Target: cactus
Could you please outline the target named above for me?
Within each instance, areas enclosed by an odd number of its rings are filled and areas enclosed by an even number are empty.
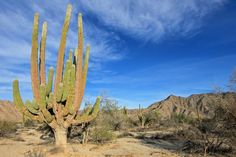
[[[47,82],[46,80],[45,61],[46,38],[47,30],[47,23],[43,22],[42,35],[39,50],[40,54],[38,60],[38,46],[39,14],[35,13],[34,19],[32,37],[31,66],[31,75],[33,96],[34,98],[32,102],[28,100],[24,103],[21,97],[20,93],[18,80],[13,80],[13,93],[14,103],[19,111],[25,116],[33,120],[47,123],[52,129],[54,133],[56,145],[66,145],[67,141],[67,134],[68,128],[74,125],[86,123],[96,118],[99,110],[100,102],[100,97],[97,97],[96,103],[90,110],[80,114],[78,112],[83,98],[87,75],[90,46],[87,44],[85,57],[83,57],[83,33],[82,14],[79,14],[78,19],[78,44],[75,49],[74,54],[71,48],[69,56],[64,68],[64,59],[66,43],[66,38],[69,27],[70,19],[72,10],[72,6],[69,4],[67,8],[64,24],[62,30],[62,34],[59,47],[54,88],[53,87],[53,79],[54,71],[52,67],[49,69]]]
[[[144,128],[145,126],[146,118],[144,114],[143,109],[139,103],[138,116],[138,117],[140,124],[141,128]]]

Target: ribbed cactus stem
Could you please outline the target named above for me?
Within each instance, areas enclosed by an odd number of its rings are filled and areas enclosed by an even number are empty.
[[[20,92],[19,88],[19,84],[18,80],[14,80],[13,83],[13,97],[14,103],[19,111],[23,113],[25,109],[24,103],[23,103]]]
[[[47,109],[49,109],[53,108],[54,94],[51,92],[49,95],[48,101],[47,104]]]
[[[73,50],[71,48],[69,54],[69,59],[72,64],[73,62]]]
[[[33,99],[32,103],[32,107],[37,110],[39,109],[39,107],[35,99]]]
[[[80,103],[81,105],[82,99],[82,95],[83,91],[82,90],[83,86],[82,75],[82,69],[83,49],[83,29],[82,18],[82,14],[80,13],[78,17],[78,55],[76,63],[76,77],[75,94],[74,109],[77,110],[78,110]]]
[[[92,109],[92,105],[91,107],[90,105],[86,107],[83,114],[86,115],[87,115],[91,114],[93,107]]]
[[[86,47],[86,54],[85,56],[83,69],[82,74],[82,78],[81,80],[82,82],[80,86],[81,86],[80,88],[79,95],[77,96],[81,96],[79,98],[80,102],[77,107],[80,108],[82,99],[83,97],[86,84],[87,75],[88,65],[90,51],[90,47],[88,44]]]
[[[34,114],[38,114],[39,111],[34,108],[33,107],[31,102],[29,101],[31,100],[26,100],[25,104],[29,112]]]
[[[46,88],[45,84],[41,84],[40,87],[40,102],[39,102],[41,110],[43,108],[46,108]]]
[[[71,61],[69,60],[67,60],[66,65],[64,72],[63,79],[63,91],[62,102],[66,100],[67,99],[70,86],[70,80],[71,66]]]
[[[48,80],[46,90],[46,95],[48,96],[52,90],[53,83],[53,79],[54,71],[53,67],[50,67],[49,69],[48,76]]]
[[[62,34],[59,48],[58,55],[57,63],[56,74],[54,90],[54,93],[57,93],[57,89],[59,88],[59,84],[61,83],[62,79],[62,75],[64,60],[64,56],[66,44],[66,39],[69,26],[72,9],[72,6],[69,4],[67,8],[66,15],[62,31]]]
[[[38,29],[39,15],[37,12],[34,16],[33,30],[32,37],[32,41],[31,58],[31,72],[32,88],[34,97],[38,102],[39,100],[39,84],[38,67]]]
[[[82,90],[83,92],[86,85],[87,76],[88,66],[89,59],[90,49],[90,45],[87,45],[86,48],[86,53],[84,61],[83,71],[82,76],[83,84],[83,88]]]
[[[43,120],[39,117],[41,116],[34,115],[29,112],[26,108],[22,100],[19,89],[19,85],[18,80],[14,80],[13,83],[13,97],[14,103],[17,109],[23,114],[33,120],[39,121]]]
[[[74,60],[73,64],[76,65],[77,65],[78,55],[78,48],[76,48],[74,52]]]
[[[57,102],[61,102],[62,97],[63,93],[63,83],[60,83],[59,86],[58,90],[56,94],[56,100]]]
[[[45,53],[46,43],[47,27],[47,23],[45,22],[44,21],[42,31],[42,35],[40,45],[40,68],[39,66],[40,70],[40,83],[42,84],[46,84],[46,79],[45,64]]]
[[[90,121],[96,117],[98,113],[100,105],[100,97],[97,97],[96,102],[94,105],[92,110],[90,114],[89,115],[83,114],[82,116],[78,115],[77,115],[75,119],[72,123],[76,125],[77,124],[85,123]]]
[[[75,65],[73,64],[71,68],[70,75],[70,87],[73,88],[74,88],[75,82]]]
[[[63,110],[63,116],[65,116],[69,114],[69,113],[72,114],[75,112],[73,104],[74,98],[74,93],[70,93],[68,96],[66,104]],[[74,91],[69,91],[72,92]]]

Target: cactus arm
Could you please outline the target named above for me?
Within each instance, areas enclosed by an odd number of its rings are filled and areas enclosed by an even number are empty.
[[[69,26],[72,9],[72,6],[69,4],[67,8],[66,15],[62,31],[62,34],[59,48],[58,55],[56,71],[56,76],[55,80],[54,93],[57,93],[57,89],[59,88],[59,84],[61,83],[62,79],[62,75],[64,59],[64,56],[66,44],[66,38]]]
[[[74,108],[73,104],[74,98],[74,94],[69,94],[69,96],[68,96],[66,104],[64,108],[63,109],[63,116],[67,116],[69,113],[72,114],[74,113],[74,109],[73,106]]]
[[[83,29],[82,18],[82,14],[79,14],[78,19],[78,53],[76,69],[76,77],[75,90],[75,94],[74,107],[75,111],[77,111],[82,100],[82,69],[83,49]]]
[[[40,109],[45,108],[46,108],[46,88],[45,84],[41,84],[40,87],[40,100],[39,105],[40,103]]]
[[[53,67],[50,67],[49,69],[48,76],[48,80],[46,90],[46,94],[48,97],[51,91],[52,91],[53,79],[54,71]]]
[[[38,67],[38,27],[39,15],[37,12],[34,16],[33,30],[32,37],[32,42],[31,59],[31,72],[32,88],[34,97],[38,102],[39,98],[39,84]]]
[[[52,121],[54,118],[46,108],[46,86],[43,84],[41,84],[40,87],[40,109],[43,115],[43,118],[44,116],[46,122],[48,123],[52,122]]]
[[[74,60],[73,64],[76,65],[77,65],[78,53],[78,48],[76,48],[74,54]]]
[[[78,114],[72,122],[73,125],[81,124],[82,123],[86,123],[96,118],[97,114],[98,114],[100,106],[100,97],[97,97],[96,102],[93,107],[92,110],[89,115],[85,114],[80,115],[82,116],[79,115]]]
[[[56,94],[56,101],[59,103],[61,100],[63,93],[63,85],[64,87],[63,83],[60,83],[59,86],[58,90]]]
[[[63,91],[62,102],[66,100],[67,98],[70,85],[70,80],[71,66],[72,64],[70,60],[67,60],[66,65],[64,72],[63,79],[63,85],[64,85],[63,87]]]
[[[39,109],[39,107],[35,99],[33,99],[32,103],[32,107],[37,110]]]
[[[86,84],[87,77],[88,65],[90,51],[90,47],[88,44],[86,47],[86,55],[85,56],[83,69],[82,78],[83,83],[82,86],[82,97],[84,94],[84,92]]]
[[[38,114],[39,110],[35,109],[30,101],[31,100],[26,100],[25,105],[30,113],[34,114]]]
[[[24,115],[28,117],[32,120],[39,121],[39,122],[43,122],[43,121],[42,117],[38,115],[34,115],[27,110],[24,112]]]
[[[40,83],[42,84],[46,84],[46,79],[45,64],[45,51],[46,43],[47,27],[47,23],[45,22],[44,21],[42,31],[42,35],[40,45],[40,67],[39,65],[40,71]]]
[[[71,48],[69,54],[69,59],[72,64],[73,62],[73,50]]]
[[[74,91],[75,79],[75,67],[74,63],[71,67],[70,73],[70,77],[67,91],[68,94],[66,104],[64,109],[63,110],[63,116],[65,116],[69,114],[67,113],[73,114],[75,112],[73,104],[75,95]]]
[[[83,114],[88,115],[90,115],[92,113],[92,109],[94,109],[90,106],[87,107],[87,109],[86,107],[83,113]]]
[[[82,76],[81,82],[83,83],[79,85],[81,85],[79,89],[80,90],[79,93],[78,97],[79,101],[77,105],[76,103],[76,107],[75,110],[78,110],[80,108],[83,97],[86,84],[87,74],[88,67],[89,55],[90,51],[90,47],[91,46],[87,45],[86,50],[86,54],[84,60],[84,64],[82,74],[81,78]]]
[[[14,80],[13,83],[13,95],[14,103],[16,106],[16,107],[20,112],[28,117],[33,120],[41,121],[42,119],[41,120],[40,116],[34,115],[29,112],[24,105],[24,104],[21,97],[19,89],[19,85],[18,80]]]
[[[49,109],[53,108],[53,107],[54,93],[53,95],[52,91],[49,95],[49,97],[47,103],[47,109]]]
[[[75,66],[73,63],[71,67],[70,80],[70,88],[74,88],[75,84]]]
[[[14,80],[13,83],[13,98],[14,104],[15,104],[17,109],[22,113],[24,113],[25,109],[25,107],[21,97],[19,88],[19,84],[18,80]]]

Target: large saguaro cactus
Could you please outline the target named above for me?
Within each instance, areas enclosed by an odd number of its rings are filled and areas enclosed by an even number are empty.
[[[99,110],[100,102],[100,98],[98,97],[95,104],[90,110],[80,114],[78,112],[83,98],[86,81],[90,48],[87,44],[85,56],[83,58],[83,34],[82,15],[78,14],[78,44],[74,52],[71,50],[68,58],[64,67],[64,59],[66,43],[66,38],[69,26],[72,9],[70,3],[67,8],[66,15],[63,27],[58,54],[54,90],[53,87],[53,79],[54,71],[52,67],[48,70],[48,78],[46,83],[45,60],[45,53],[47,29],[47,22],[43,23],[41,40],[39,49],[40,53],[38,60],[38,32],[39,14],[34,14],[34,19],[32,37],[31,66],[31,72],[32,88],[34,99],[31,101],[27,100],[24,104],[20,94],[18,80],[14,80],[13,85],[13,91],[14,103],[20,112],[21,112],[26,116],[34,120],[45,122],[53,129],[56,143],[56,145],[65,145],[67,142],[67,131],[70,126],[91,121],[96,117]]]

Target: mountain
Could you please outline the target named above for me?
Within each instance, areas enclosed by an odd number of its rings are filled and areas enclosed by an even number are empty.
[[[197,115],[207,118],[208,117],[212,117],[214,114],[214,109],[217,105],[221,105],[225,108],[226,108],[235,115],[236,115],[236,93],[230,92],[225,92],[227,93],[222,93],[216,94],[212,93],[204,94],[195,94],[188,97],[183,97],[171,95],[164,100],[154,103],[147,108],[147,111],[156,111],[160,114],[162,118],[167,119],[168,119],[174,114],[182,114],[193,117],[197,117]]]
[[[22,120],[22,116],[15,107],[13,103],[9,101],[4,101],[0,100],[0,120],[8,121],[21,122]]]
[[[148,107],[145,111],[145,112],[156,111],[159,113],[161,117],[165,119],[169,119],[173,114],[182,114],[193,117],[197,117],[198,112],[200,117],[212,117],[214,114],[214,109],[217,105],[221,105],[225,108],[227,108],[229,112],[233,112],[231,113],[235,115],[236,118],[236,93],[231,92],[227,92],[225,93],[215,94],[211,93],[205,94],[195,94],[188,97],[183,97],[171,95],[165,99],[161,101],[154,103]],[[1,101],[0,99],[0,120],[3,120],[19,122],[22,121],[22,116],[17,110],[12,102],[8,101]],[[137,108],[136,110],[129,110],[129,113],[134,113],[138,112]]]

